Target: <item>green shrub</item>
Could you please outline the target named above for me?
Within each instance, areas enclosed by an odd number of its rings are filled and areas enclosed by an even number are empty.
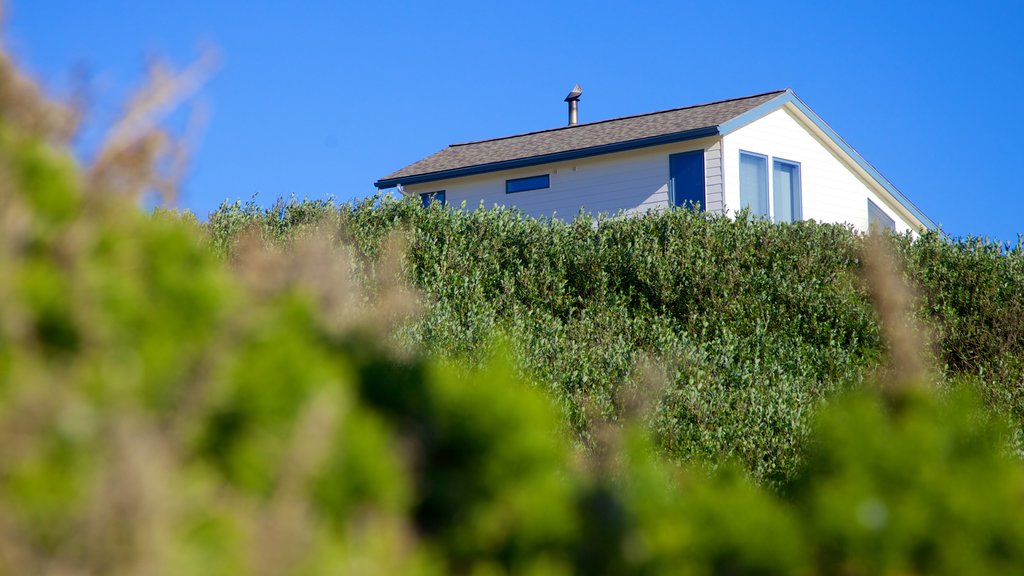
[[[799,445],[809,426],[808,416],[823,402],[870,377],[885,360],[876,318],[860,274],[862,238],[847,227],[806,222],[776,225],[742,216],[737,220],[680,210],[622,219],[535,220],[511,210],[448,210],[383,197],[332,207],[293,202],[284,211],[317,215],[280,228],[275,238],[287,238],[311,229],[325,229],[354,243],[361,263],[371,268],[389,235],[400,231],[408,238],[404,261],[405,276],[419,289],[426,313],[405,331],[409,341],[448,357],[476,362],[495,333],[510,341],[523,374],[552,392],[583,442],[592,418],[617,418],[616,392],[637,382],[637,361],[653,358],[669,374],[661,405],[649,423],[662,448],[682,459],[738,458],[758,479],[776,484],[793,475],[800,458]],[[945,382],[972,382],[990,405],[1010,417],[1016,431],[1024,420],[1024,401],[1019,384],[1024,368],[1024,252],[973,239],[955,241],[933,232],[916,239],[897,237],[908,280],[919,291],[918,316],[935,329],[935,356]],[[211,215],[210,233],[216,246],[228,246],[244,221],[263,229],[279,221],[279,213],[250,205],[243,219],[236,205],[226,205]]]

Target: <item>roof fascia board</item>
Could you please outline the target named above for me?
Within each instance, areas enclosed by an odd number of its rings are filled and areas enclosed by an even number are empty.
[[[921,225],[933,231],[938,226],[918,208],[838,134],[820,117],[814,112],[791,90],[787,89],[783,94],[721,125],[719,130],[723,136],[751,123],[788,104],[800,112],[803,117],[835,146],[850,162],[861,170],[905,210],[912,217],[918,220]]]
[[[544,164],[560,161],[582,158],[696,139],[718,135],[720,131],[718,125],[691,130],[581,149],[529,157],[410,176],[382,179],[374,183],[375,187],[380,189],[447,179],[452,178]]]

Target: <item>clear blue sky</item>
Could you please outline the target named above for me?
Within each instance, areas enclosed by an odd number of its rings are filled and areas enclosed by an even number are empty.
[[[372,194],[374,180],[451,143],[554,127],[564,124],[564,96],[576,81],[584,87],[580,121],[591,121],[791,87],[843,137],[934,220],[955,236],[971,234],[1013,240],[1024,231],[1024,1],[1007,1],[731,2],[327,2],[67,0],[10,0],[7,7],[6,42],[16,57],[52,90],[66,92],[72,69],[84,65],[91,73],[94,127],[109,120],[122,97],[140,81],[147,57],[158,54],[180,66],[193,60],[204,43],[217,47],[222,65],[200,95],[210,114],[178,203],[204,216],[224,200],[255,198],[267,206],[280,196],[353,198]]]

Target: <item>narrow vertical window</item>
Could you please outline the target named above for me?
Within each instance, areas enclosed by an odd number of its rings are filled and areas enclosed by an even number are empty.
[[[879,232],[886,231],[895,231],[895,221],[890,217],[876,204],[872,200],[868,199],[868,209],[869,231],[875,231]]]
[[[443,208],[446,204],[446,191],[443,190],[433,192],[423,193],[420,194],[423,206],[427,207],[436,201]]]
[[[740,200],[741,208],[749,208],[754,216],[769,217],[768,190],[767,165],[767,157],[760,155],[744,152],[740,152]]]
[[[704,149],[669,155],[669,202],[671,206],[685,206],[702,211],[706,210]]]
[[[800,167],[797,163],[773,159],[773,198],[774,222],[794,222],[802,219],[802,207]]]

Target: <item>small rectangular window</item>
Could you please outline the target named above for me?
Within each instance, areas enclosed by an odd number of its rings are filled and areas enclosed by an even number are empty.
[[[769,217],[767,166],[767,157],[762,155],[744,152],[740,152],[740,200],[741,208],[749,207],[752,214],[756,216]]]
[[[773,162],[773,206],[774,210],[773,217],[775,222],[794,222],[802,219],[802,207],[800,165],[794,162],[780,160],[776,158]]]
[[[514,193],[533,190],[550,188],[550,180],[548,174],[542,175],[506,180],[506,193]]]
[[[890,217],[876,204],[872,200],[868,199],[869,231],[895,231],[895,221]]]
[[[434,191],[436,192],[421,193],[420,196],[424,207],[428,207],[435,202],[439,203],[442,208],[446,205],[446,190]]]

